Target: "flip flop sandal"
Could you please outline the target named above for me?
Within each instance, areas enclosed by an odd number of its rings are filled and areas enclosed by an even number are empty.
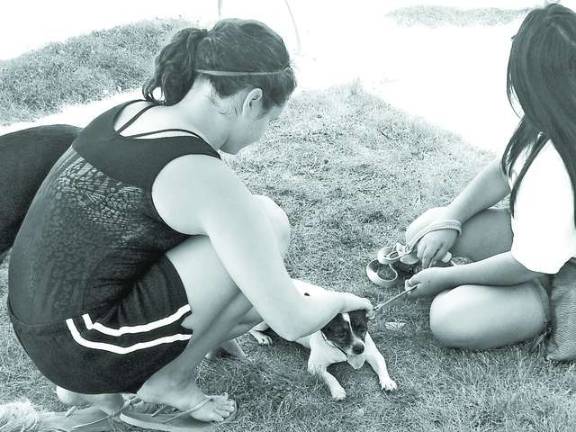
[[[381,287],[388,288],[392,287],[397,283],[399,276],[397,272],[392,265],[388,264],[381,264],[378,260],[374,260],[367,264],[366,273],[370,281],[377,285]]]
[[[120,420],[127,424],[145,429],[149,429],[170,432],[214,431],[215,426],[232,421],[236,416],[238,409],[237,403],[235,401],[235,409],[228,417],[221,422],[206,422],[195,419],[189,415],[206,405],[212,398],[207,396],[206,399],[190,409],[174,413],[167,414],[163,412],[173,408],[165,406],[150,414],[143,413],[128,409],[123,410],[120,414]]]
[[[414,274],[419,263],[418,257],[412,253],[412,250],[401,244],[397,243],[395,247],[388,246],[380,249],[377,254],[377,261],[382,264],[387,264],[393,267],[397,271],[404,273]]]
[[[120,412],[112,414],[108,414],[96,407],[91,407],[79,409],[74,407],[66,412],[59,412],[41,413],[38,418],[39,430],[52,430],[62,432],[104,432],[114,430],[114,422]]]

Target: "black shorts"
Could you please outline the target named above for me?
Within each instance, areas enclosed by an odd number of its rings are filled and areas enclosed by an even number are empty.
[[[169,260],[164,257],[153,265],[141,280],[137,281],[127,295],[113,304],[49,325],[29,325],[18,320],[8,305],[13,326],[19,341],[43,375],[54,383],[68,390],[86,394],[117,393],[135,393],[149,377],[178,356],[185,349],[193,331],[181,327],[181,323],[191,312],[184,287],[176,270]]]

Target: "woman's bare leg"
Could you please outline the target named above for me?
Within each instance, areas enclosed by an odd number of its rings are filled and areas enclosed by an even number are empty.
[[[182,325],[194,331],[190,343],[182,354],[155,374],[143,385],[138,394],[144,401],[164,403],[182,410],[187,410],[203,401],[206,397],[195,383],[196,367],[208,352],[218,347],[225,341],[247,330],[258,322],[251,322],[251,318],[259,320],[258,315],[253,312],[252,306],[236,286],[227,273],[212,247],[207,237],[189,239],[166,253],[177,270],[185,286],[192,313]],[[287,218],[283,211],[268,198],[257,197],[272,224],[279,247],[283,251],[287,250],[289,239],[289,226]],[[208,421],[221,421],[233,411],[233,403],[224,396],[218,396],[191,415],[197,419]]]
[[[180,356],[153,375],[139,390],[138,395],[143,401],[166,404],[182,410],[186,410],[205,400],[206,396],[196,385],[196,367],[207,353],[233,338],[242,334],[262,320],[228,275],[212,247],[207,237],[194,237],[182,243],[166,254],[176,269],[185,287],[189,303],[193,312],[182,324],[186,327],[192,329],[194,333],[187,347]],[[279,247],[282,253],[287,252],[290,236],[290,228],[287,216],[271,199],[261,196],[254,196],[271,223]],[[86,395],[72,392],[62,389],[57,389],[59,398],[65,402],[67,398],[72,405],[80,401],[90,403],[109,413],[115,412],[124,404],[120,394],[98,395]],[[233,411],[234,403],[225,396],[214,396],[211,401],[190,415],[204,421],[222,421]]]
[[[73,392],[57,386],[56,391],[59,400],[67,405],[74,406],[80,406],[86,404],[90,404],[96,406],[108,414],[113,414],[118,412],[124,405],[124,400],[121,394],[84,394]]]
[[[448,346],[475,349],[487,349],[520,342],[536,335],[543,330],[547,319],[547,301],[539,281],[536,280],[513,286],[496,286],[464,285],[441,293],[433,300],[430,311],[430,325],[433,335],[444,344]],[[475,261],[481,260],[510,250],[513,236],[510,224],[510,215],[506,209],[488,209],[476,215],[464,224],[462,234],[458,239],[452,250],[454,256],[465,256]],[[442,209],[431,209],[411,224],[408,230],[417,230],[441,215]]]
[[[242,348],[238,343],[235,338],[244,334],[251,330],[254,326],[263,320],[253,307],[231,331],[226,337],[226,338],[217,349],[210,351],[206,356],[207,359],[215,359],[218,355],[219,352],[223,350],[227,355],[238,358],[245,358],[246,356]]]

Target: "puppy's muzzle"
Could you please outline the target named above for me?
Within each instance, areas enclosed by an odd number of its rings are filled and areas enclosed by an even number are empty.
[[[355,343],[352,347],[352,352],[355,354],[361,354],[363,353],[365,348],[363,343]]]

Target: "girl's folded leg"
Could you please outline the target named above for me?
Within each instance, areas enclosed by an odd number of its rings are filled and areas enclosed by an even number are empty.
[[[513,286],[496,286],[464,285],[441,293],[433,300],[430,311],[430,325],[433,335],[445,345],[452,347],[475,349],[486,349],[499,347],[520,342],[535,336],[544,330],[548,320],[549,308],[546,292],[540,280],[536,280]]]
[[[433,335],[446,346],[475,349],[493,348],[523,341],[540,333],[544,328],[548,319],[548,298],[542,282],[544,278],[512,286],[498,286],[464,285],[443,292],[436,296],[432,303],[430,311],[430,325]],[[490,208],[479,213],[471,218],[463,225],[462,233],[457,239],[451,251],[456,256],[465,256],[476,262],[510,250],[513,235],[510,223],[510,215],[507,210]],[[436,208],[426,212],[412,223],[408,229],[418,229],[442,216],[442,208]]]

